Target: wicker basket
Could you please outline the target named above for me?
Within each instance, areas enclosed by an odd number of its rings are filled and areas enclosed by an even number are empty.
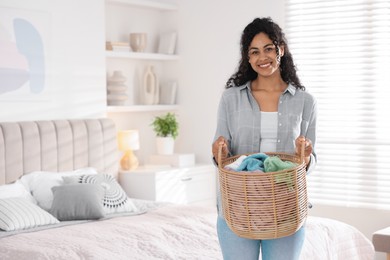
[[[266,153],[271,156],[278,156],[281,160],[294,162],[298,164],[296,167],[286,170],[274,172],[260,173],[246,172],[237,172],[224,169],[225,166],[235,161],[240,156],[236,156],[221,160],[221,146],[219,150],[218,160],[219,178],[221,190],[222,209],[227,223],[231,230],[236,234],[241,237],[253,239],[273,239],[288,236],[296,232],[304,223],[307,216],[307,207],[306,170],[303,155],[301,159],[297,156],[284,153]]]

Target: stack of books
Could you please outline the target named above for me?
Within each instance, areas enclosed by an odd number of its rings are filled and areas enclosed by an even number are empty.
[[[129,52],[131,50],[128,42],[106,42],[106,50],[119,51],[125,52]]]

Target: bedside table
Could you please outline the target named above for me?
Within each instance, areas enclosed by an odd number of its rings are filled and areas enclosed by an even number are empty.
[[[373,233],[372,240],[375,250],[375,251],[379,252],[383,252],[386,253],[387,257],[388,258],[385,259],[390,260],[390,227],[388,227],[377,231]]]
[[[119,182],[129,197],[133,198],[183,204],[192,204],[192,203],[216,206],[216,169],[214,165],[209,164],[197,165],[189,167],[173,168],[166,168],[160,169],[152,167],[140,167],[132,171],[119,171]]]

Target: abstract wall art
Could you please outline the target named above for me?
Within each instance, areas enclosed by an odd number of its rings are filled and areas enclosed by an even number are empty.
[[[49,31],[48,14],[44,15],[40,12],[28,11],[20,9],[0,8],[0,97],[15,98],[30,99],[43,93],[47,87],[47,59],[48,43],[47,39]]]

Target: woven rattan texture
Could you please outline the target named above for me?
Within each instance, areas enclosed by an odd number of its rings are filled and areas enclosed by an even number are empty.
[[[304,162],[298,156],[281,153],[266,153],[271,156],[278,156],[281,160],[294,162],[298,165],[290,169],[276,172],[258,173],[260,172],[237,172],[224,169],[225,166],[235,161],[239,156],[231,157],[221,161],[219,165],[219,178],[221,190],[222,206],[226,222],[233,232],[242,237],[254,239],[273,239],[288,236],[296,232],[304,223],[307,216],[307,208],[306,167]]]

